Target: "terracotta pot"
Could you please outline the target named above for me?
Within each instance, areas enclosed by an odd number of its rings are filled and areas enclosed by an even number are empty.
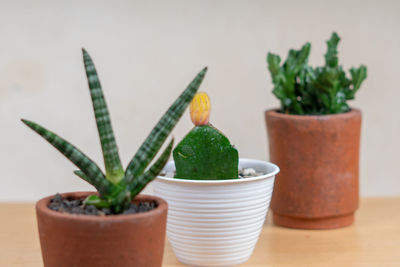
[[[361,112],[355,108],[349,112],[340,114],[312,116],[291,115],[280,113],[275,110],[266,110],[265,116],[269,140],[270,160],[280,166],[281,172],[277,178],[271,204],[271,208],[273,212],[273,220],[275,224],[292,228],[313,229],[326,229],[343,227],[352,224],[354,220],[354,213],[358,207],[359,191],[359,155],[361,120]]]
[[[152,201],[158,202],[158,207],[152,211],[130,215],[100,216],[76,215],[57,212],[49,209],[48,204],[53,196],[46,197],[38,201],[36,205],[36,212],[44,266],[53,267],[125,266],[135,266],[139,267],[148,266],[161,266],[164,248],[167,210],[167,203],[160,198],[146,195],[138,195],[133,202]],[[84,197],[93,192],[62,193],[62,196],[75,199]]]

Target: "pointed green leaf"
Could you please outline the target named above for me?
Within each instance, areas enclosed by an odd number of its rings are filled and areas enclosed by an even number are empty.
[[[300,51],[297,51],[296,56],[297,56],[296,61],[295,72],[296,74],[301,71],[300,70],[304,68],[304,65],[306,65],[308,61],[308,59],[311,49],[311,44],[309,43],[307,43],[303,45]]]
[[[110,205],[110,203],[100,198],[99,196],[95,195],[89,195],[83,202],[84,205],[93,205],[97,207],[98,208],[108,208]]]
[[[281,59],[279,55],[268,53],[267,58],[268,68],[270,72],[272,80],[275,82],[276,82],[278,74],[280,73],[280,65]]]
[[[139,176],[145,169],[157,153],[176,124],[193,98],[199,87],[206,73],[207,68],[204,68],[194,79],[185,90],[170,107],[153,129],[130,162],[126,170],[125,181],[129,185],[133,178]]]
[[[103,154],[106,172],[106,178],[110,180],[112,183],[116,184],[124,177],[124,171],[122,167],[118,152],[118,149],[116,144],[109,114],[98,76],[93,62],[90,56],[85,49],[82,49],[85,68],[94,111]]]
[[[77,170],[73,171],[73,173],[85,181],[91,184],[93,184],[90,179],[90,178],[85,175],[81,170]]]
[[[336,32],[333,32],[330,39],[327,42],[327,51],[325,55],[325,59],[326,65],[333,68],[334,67],[338,66],[338,56],[337,47],[340,40],[340,38],[337,34]]]
[[[352,68],[351,67],[350,72],[352,79],[351,83],[353,84],[353,88],[352,92],[351,97],[354,98],[354,95],[360,87],[362,83],[367,77],[367,67],[363,65],[362,65],[358,68]]]
[[[131,197],[133,198],[143,190],[146,185],[150,182],[161,172],[168,160],[170,156],[173,145],[174,140],[173,138],[167,147],[158,159],[146,172],[142,174],[138,177],[133,179],[132,183],[128,185],[129,188],[131,192]]]
[[[73,163],[84,173],[86,178],[88,182],[95,186],[101,195],[104,195],[109,193],[113,186],[110,182],[106,180],[100,168],[96,164],[77,148],[62,138],[58,136],[54,133],[33,122],[26,120],[22,119],[23,124],[24,123],[33,130],[45,139],[58,150]]]

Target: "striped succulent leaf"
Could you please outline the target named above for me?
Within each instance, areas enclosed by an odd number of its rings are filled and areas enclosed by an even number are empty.
[[[82,179],[88,182],[88,183],[92,183],[90,181],[90,178],[85,175],[81,170],[76,170],[74,171],[73,172],[73,173]]]
[[[22,119],[23,124],[24,123],[33,130],[45,139],[65,156],[81,170],[84,175],[80,177],[82,178],[94,186],[98,190],[101,195],[106,195],[110,193],[113,189],[114,185],[105,179],[104,175],[101,170],[96,164],[77,148],[65,140],[54,133],[33,122],[26,120]]]
[[[172,139],[170,143],[157,160],[148,170],[136,178],[134,179],[132,183],[128,185],[131,192],[131,196],[135,196],[141,192],[149,182],[150,182],[161,172],[168,160],[170,156],[172,150],[174,139]]]
[[[96,195],[89,195],[83,202],[84,205],[93,205],[99,208],[108,208],[110,207],[110,203],[107,201],[106,201],[100,197]]]
[[[174,102],[152,130],[144,142],[140,147],[126,169],[124,181],[129,184],[137,177],[141,175],[155,156],[178,121],[191,101],[198,89],[208,69],[204,68],[193,80],[175,102]]]
[[[119,156],[109,114],[98,76],[93,62],[90,56],[85,49],[82,49],[85,68],[94,111],[103,154],[106,172],[106,178],[114,184],[116,184],[124,177],[124,171]]]

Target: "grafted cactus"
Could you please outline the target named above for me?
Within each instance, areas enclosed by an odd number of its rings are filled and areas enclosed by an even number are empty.
[[[227,137],[209,123],[210,103],[208,96],[204,93],[197,93],[191,103],[190,108],[191,118],[195,126],[182,140],[173,151],[173,156],[176,168],[176,178],[188,179],[209,180],[238,179],[238,152],[231,144]]]
[[[90,195],[83,203],[94,205],[101,208],[108,207],[112,209],[115,213],[121,213],[129,206],[133,198],[143,190],[145,186],[157,176],[164,166],[170,156],[173,145],[173,138],[154,164],[148,167],[156,155],[197,91],[206,73],[207,67],[202,70],[175,101],[152,130],[144,142],[140,147],[124,171],[119,156],[106,103],[93,61],[87,52],[83,48],[83,58],[95,115],[103,156],[105,167],[105,175],[102,171],[99,166],[77,148],[65,140],[54,133],[33,122],[22,119],[25,124],[44,138],[80,169],[73,172],[75,174],[95,187],[100,195]]]

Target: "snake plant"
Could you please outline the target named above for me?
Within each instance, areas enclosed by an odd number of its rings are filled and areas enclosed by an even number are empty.
[[[173,138],[157,160],[150,166],[149,165],[156,155],[197,91],[206,73],[207,68],[203,69],[194,79],[169,108],[149,134],[124,171],[122,166],[114,136],[110,118],[100,82],[93,61],[87,52],[82,48],[83,59],[100,140],[105,168],[105,174],[97,164],[77,148],[64,139],[34,122],[22,119],[25,124],[45,139],[80,169],[73,172],[98,190],[98,194],[89,195],[83,202],[88,205],[94,205],[100,208],[109,207],[115,214],[120,213],[128,208],[133,198],[143,190],[145,186],[157,176],[164,166],[170,156],[173,145]]]
[[[367,66],[361,65],[357,68],[351,68],[349,78],[338,61],[338,54],[337,47],[340,40],[339,36],[334,32],[331,37],[327,42],[327,51],[325,55],[325,65],[320,67],[313,67],[307,64],[311,48],[311,44],[307,43],[299,50],[291,49],[285,62],[281,65],[281,59],[279,55],[268,53],[267,60],[268,66],[274,86],[273,93],[281,102],[281,112],[285,113],[301,115],[333,114],[346,112],[351,110],[346,101],[354,99],[356,93],[367,76]]]

